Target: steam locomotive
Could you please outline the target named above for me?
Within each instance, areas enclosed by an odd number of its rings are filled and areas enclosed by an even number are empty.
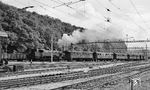
[[[27,53],[2,53],[1,59],[3,60],[1,61],[6,61],[10,60],[14,61],[15,59],[17,61],[30,60],[32,59],[32,61],[50,61],[51,57],[51,51],[45,50],[40,50],[42,49],[38,50],[33,50],[35,49],[31,50],[31,52]],[[58,61],[59,59],[60,53],[62,52],[58,51],[53,51],[53,59],[54,61]]]

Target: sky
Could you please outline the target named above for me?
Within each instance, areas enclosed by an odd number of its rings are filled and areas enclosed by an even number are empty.
[[[44,15],[48,15],[52,17],[61,19],[62,21],[70,23],[74,25],[83,27],[88,29],[97,30],[105,30],[107,27],[112,26],[119,29],[113,31],[113,28],[112,30],[113,34],[117,36],[120,35],[122,39],[134,40],[132,39],[138,40],[149,39],[150,33],[149,28],[150,30],[150,0],[87,0],[83,1],[70,5],[73,8],[70,8],[64,5],[58,7],[56,6],[60,5],[64,3],[80,1],[78,0],[0,0],[3,2],[7,4],[12,5],[16,7],[21,8],[28,6],[34,6],[34,8],[26,9],[29,11],[34,11],[40,14]],[[106,22],[106,18],[110,18],[110,23]],[[111,10],[109,11],[105,10],[107,9]]]

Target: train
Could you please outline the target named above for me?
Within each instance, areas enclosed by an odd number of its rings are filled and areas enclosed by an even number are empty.
[[[99,52],[93,51],[95,52],[85,51],[64,51],[63,54],[63,59],[69,61],[108,61],[112,60],[123,61],[136,61],[145,60],[145,59],[144,55],[138,54],[134,54],[122,53],[106,52]]]
[[[53,53],[51,51],[47,50],[43,50],[39,49],[40,50],[31,50],[31,52],[27,53],[2,53],[1,55],[0,68],[0,72],[7,72],[14,71],[12,72],[19,71],[23,71],[24,69],[25,68],[21,65],[13,65],[11,66],[7,63],[11,60],[12,61],[31,61],[29,62],[36,61],[40,61],[40,62],[44,61],[51,62],[51,54],[53,54],[53,60],[55,62],[64,61],[73,62],[71,61],[84,62],[88,62],[95,61],[93,62],[106,61],[136,61],[140,61],[145,60],[145,58],[143,54],[136,54],[122,53],[106,52],[99,52],[93,51],[95,52],[89,51],[67,51],[69,50],[63,51],[53,51]]]
[[[145,58],[143,54],[136,54],[122,53],[106,52],[99,52],[93,51],[95,52],[89,51],[71,51],[65,50],[67,51],[53,51],[53,61],[109,61],[113,60],[122,61],[136,61],[145,60]],[[39,49],[37,50],[33,50],[32,52],[28,53],[3,53],[2,56],[2,60],[14,60],[21,61],[25,60],[40,61],[49,61],[50,63],[51,57],[52,52],[48,50],[45,50]]]

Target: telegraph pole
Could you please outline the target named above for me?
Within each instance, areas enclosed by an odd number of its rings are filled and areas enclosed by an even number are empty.
[[[127,47],[127,51],[128,49],[128,34],[126,34],[126,40],[127,38],[126,42],[127,41],[126,45]]]
[[[148,60],[148,58],[147,51],[148,53],[147,47],[147,43],[145,41],[146,45],[146,51],[145,52],[146,60]],[[148,40],[148,39],[147,38],[147,40]]]
[[[53,35],[52,33],[51,40],[51,62],[53,62]]]

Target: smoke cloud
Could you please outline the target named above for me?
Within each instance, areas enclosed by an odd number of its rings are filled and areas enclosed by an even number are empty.
[[[71,43],[74,44],[78,43],[83,40],[88,41],[86,42],[90,42],[101,41],[110,39],[108,40],[112,41],[110,40],[122,39],[122,31],[121,33],[122,29],[116,24],[107,25],[109,24],[106,25],[102,24],[100,25],[96,25],[95,24],[94,29],[87,29],[82,32],[79,31],[81,30],[75,30],[72,34],[72,35],[63,34],[62,39],[59,39],[58,41],[58,45],[60,46],[64,46],[62,45],[66,46],[67,44],[67,46],[71,44]]]

